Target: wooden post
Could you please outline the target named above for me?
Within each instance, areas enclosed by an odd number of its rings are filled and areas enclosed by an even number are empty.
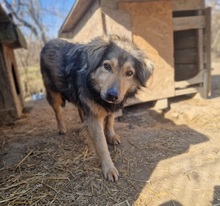
[[[203,60],[204,55],[203,53],[204,45],[203,28],[199,28],[197,31],[197,63],[199,70],[199,71],[203,71],[204,69],[204,58]],[[206,76],[205,72],[204,74],[203,79],[203,83],[202,88],[203,86],[202,92],[200,94],[203,98],[207,98],[207,96],[204,91],[204,76]],[[202,16],[203,15],[203,11],[202,10],[198,10],[197,12],[198,16]],[[205,28],[205,25],[204,26]]]
[[[207,93],[208,96],[211,95],[211,7],[207,7],[205,10],[205,23],[206,21],[205,28],[205,47],[206,63],[205,61],[206,75],[203,77],[206,78],[206,82],[204,78],[204,92]]]

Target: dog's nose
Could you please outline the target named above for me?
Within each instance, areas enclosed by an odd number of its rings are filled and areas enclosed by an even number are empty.
[[[107,92],[107,100],[110,101],[115,102],[118,98],[118,91],[115,89],[109,89]]]

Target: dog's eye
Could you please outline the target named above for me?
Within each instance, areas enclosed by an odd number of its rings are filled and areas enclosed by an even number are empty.
[[[104,65],[104,67],[107,71],[111,71],[112,69],[111,70],[111,65],[107,63],[104,63],[103,67]]]
[[[124,74],[129,77],[133,75],[135,73],[132,71],[128,71]]]

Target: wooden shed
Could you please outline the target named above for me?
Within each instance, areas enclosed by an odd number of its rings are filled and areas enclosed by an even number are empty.
[[[155,70],[153,75],[147,84],[147,88],[138,94],[135,98],[128,102],[128,105],[142,102],[155,101],[157,105],[166,105],[168,98],[185,94],[200,93],[202,97],[206,98],[209,94],[210,90],[210,57],[211,9],[205,7],[205,0],[123,0],[77,0],[71,10],[59,31],[59,37],[70,39],[69,41],[85,43],[94,37],[106,34],[116,34],[126,36],[147,53],[147,54],[153,61],[155,65]]]
[[[0,4],[0,125],[10,123],[17,119],[21,116],[24,104],[21,86],[18,72],[14,53],[13,49],[22,48],[27,48],[26,42],[22,34],[19,29],[15,25],[11,17],[5,11]]]

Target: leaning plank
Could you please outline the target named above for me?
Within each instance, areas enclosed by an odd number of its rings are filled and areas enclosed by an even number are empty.
[[[173,18],[173,27],[174,31],[188,30],[191,29],[201,29],[205,27],[205,17],[203,16],[191,16],[189,17],[181,17]]]
[[[175,82],[175,88],[183,88],[188,86],[191,85],[202,83],[203,81],[204,70],[202,71],[201,71],[194,77],[190,79],[183,81]]]
[[[195,64],[175,64],[175,81],[180,81],[187,80],[192,78],[198,74],[199,70],[198,66]]]

